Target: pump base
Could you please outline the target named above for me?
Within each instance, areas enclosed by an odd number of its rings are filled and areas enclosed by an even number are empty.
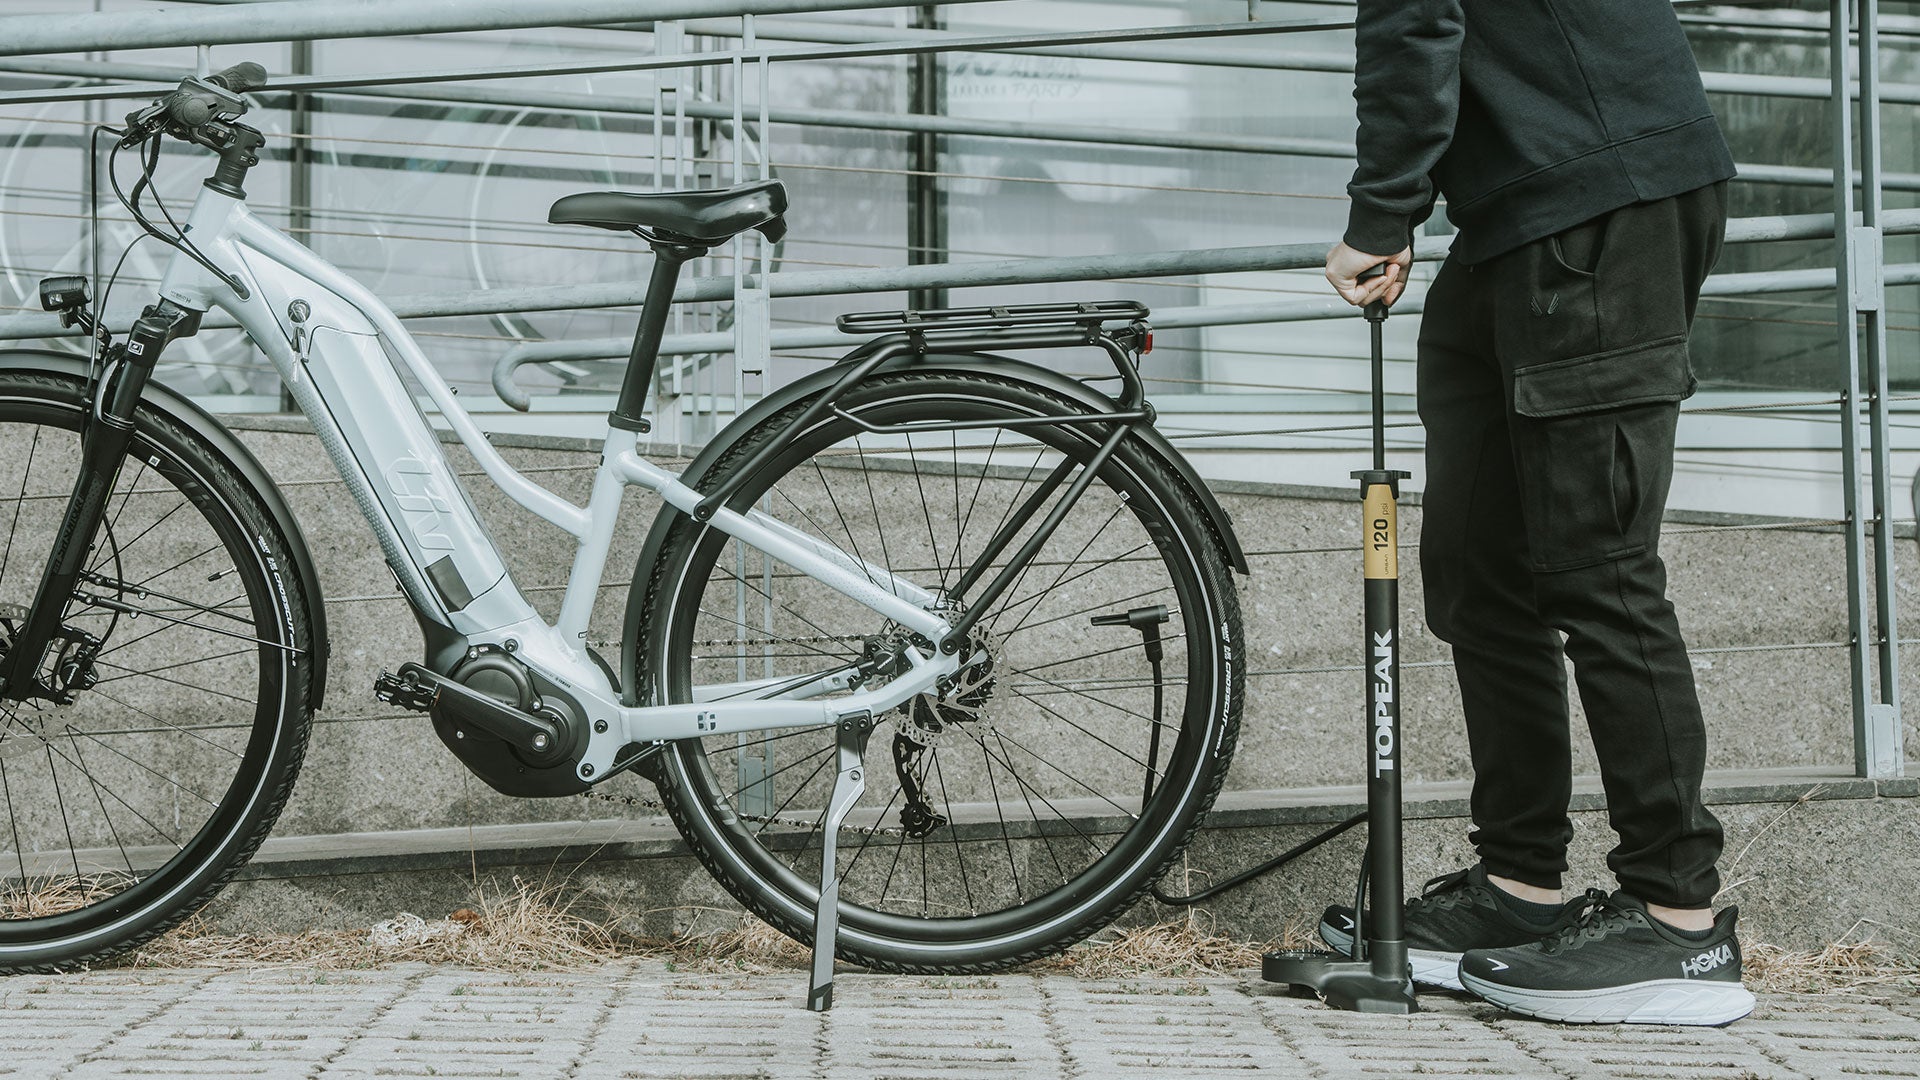
[[[1321,950],[1284,950],[1263,954],[1262,973],[1264,981],[1288,984],[1294,992],[1305,991],[1318,996],[1330,1007],[1364,1013],[1404,1015],[1419,1011],[1412,982],[1403,961],[1398,966],[1403,973],[1398,980],[1378,974],[1372,960],[1353,960],[1339,953]]]

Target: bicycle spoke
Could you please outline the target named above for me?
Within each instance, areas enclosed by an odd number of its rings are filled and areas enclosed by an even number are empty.
[[[164,514],[124,544],[117,545],[119,551],[123,554],[169,519],[176,513],[190,504],[187,500],[183,499]]]
[[[161,827],[139,812],[139,810],[128,803],[114,791],[109,790],[105,793],[131,812],[150,828],[176,846],[176,848],[182,846],[179,840],[169,834]],[[173,781],[169,780],[173,785],[187,791],[187,793],[199,798],[198,794],[182,787]],[[52,752],[52,745],[49,740],[46,744],[50,753]],[[138,762],[133,763],[144,769],[146,767]],[[60,754],[62,760],[65,760],[65,754]],[[81,732],[80,735],[87,735],[87,733]],[[202,796],[202,801],[206,801]],[[168,779],[163,776],[162,779]],[[149,768],[147,771],[152,772]],[[160,774],[155,773],[156,776]]]
[[[152,582],[173,572],[209,554],[222,549],[222,545],[215,545],[199,552],[159,572],[148,576],[135,584],[135,589],[144,588]]]
[[[1085,542],[1072,558],[1062,565],[1053,582],[1045,589],[1039,591],[1039,595],[1050,596],[1060,587],[1067,572],[1106,531],[1126,508],[1125,503],[1114,506],[1114,510],[1100,526],[1090,532]],[[1017,633],[1028,617],[1040,607],[1037,603],[1007,632],[1008,636]],[[995,627],[1013,605],[995,614]],[[1018,581],[1009,591],[1017,591]]]
[[[133,638],[122,641],[102,651],[99,656],[103,657],[108,656],[128,647],[180,626],[193,626],[208,629],[214,629],[188,620],[169,620],[166,614],[157,610],[146,610],[142,614],[151,614],[164,624]],[[248,638],[260,644],[276,644]]]
[[[1036,699],[1033,703],[1056,718],[1131,761],[1152,773],[1156,776],[1160,775],[1144,761],[1128,753],[1112,743],[1088,730],[1069,718]]]
[[[1151,723],[1156,722],[1153,717],[1128,707],[1117,704],[1096,696],[1089,691],[1071,689],[1037,676],[1041,681],[1057,687],[1062,692],[1075,695],[1086,700],[1129,716]],[[1034,699],[1036,705],[1051,712],[1045,704],[1037,700],[1038,695],[1023,692],[1009,688],[1011,692],[1023,698]],[[1152,683],[1142,684],[1142,688],[1150,687]]]
[[[884,525],[880,516],[878,500],[873,487],[872,472],[867,463],[864,448],[857,436],[855,442],[857,456],[860,460],[860,468],[869,497],[884,566],[892,568],[893,564],[888,547]],[[898,598],[898,582],[896,576],[890,575],[888,585],[891,592]]]
[[[876,835],[880,835],[877,828],[866,833],[852,856],[838,875],[838,879],[844,882]],[[884,825],[895,803],[904,792],[903,789],[896,787],[876,820],[878,825]],[[904,836],[898,844],[905,845]],[[883,884],[883,896],[885,888]]]
[[[101,811],[102,819],[106,824],[125,863],[130,876],[135,874],[135,869],[105,804],[99,783],[84,761],[84,755],[72,727],[68,724],[67,729],[70,745],[79,764],[81,772],[88,780]]]
[[[1036,810],[1031,799],[1038,794],[1010,764],[1011,754],[997,758],[986,747],[985,740],[980,740],[980,744],[990,759],[1007,771],[1021,791],[1034,825],[1034,830],[1041,838],[1063,884],[1070,879]],[[1078,834],[1078,829],[1043,795],[1039,795],[1041,800],[1061,820],[1066,822]],[[996,730],[994,737],[1005,747],[1004,741]]]
[[[99,666],[150,678],[163,682],[252,706],[258,703],[228,693],[147,672],[137,671],[112,664],[99,663]]]
[[[118,750],[111,745],[96,738],[89,732],[78,732],[82,735],[138,768],[164,781],[173,788],[189,795],[210,807],[218,809],[217,803],[175,779],[154,769],[145,763]]]
[[[974,899],[966,868],[966,861],[962,856],[956,829],[957,821],[947,790],[943,772],[939,763],[938,747],[928,749],[928,756],[932,763],[934,776],[941,789],[942,802],[946,810],[947,824],[944,830],[952,843],[955,861],[959,871],[969,913],[977,913],[978,907]]]
[[[926,522],[932,560],[935,565],[941,565],[942,561],[919,466],[919,459],[913,445],[912,433],[908,432],[906,438],[908,457],[919,498],[919,504]],[[940,582],[941,590],[945,591],[946,579],[943,575]]]
[[[953,549],[949,563],[942,570],[941,578],[943,582],[948,579],[949,573],[962,562],[962,553],[965,529],[964,520],[961,511],[960,484],[960,467],[957,431],[950,431],[949,436],[952,455],[953,503],[954,509],[953,520],[960,523],[953,536]]]
[[[1137,815],[1065,770],[1045,756],[1037,753],[1019,741],[996,729],[995,734],[998,739],[1011,742],[1016,747],[1060,774],[1084,790],[1105,802],[1130,819],[1136,819]]]
[[[0,793],[4,793],[9,819],[10,829],[21,881],[24,887],[27,877],[24,861],[24,848],[20,841],[18,830],[18,818],[13,801],[10,782],[6,768],[4,755],[0,755]]]
[[[101,697],[133,712],[146,717],[161,725],[166,729],[180,732],[206,745],[238,758],[243,756],[230,749],[196,734],[190,729],[177,726],[153,714],[103,692],[94,690]],[[91,735],[118,734],[121,732],[95,732]],[[149,731],[153,729],[143,729]]]
[[[28,478],[31,473],[38,445],[41,430],[37,425],[33,430],[32,440],[20,478],[20,483],[10,523],[4,552],[0,554],[0,582],[4,582],[5,571],[9,563],[13,539],[17,530],[20,510],[25,500],[25,490]]]
[[[1147,540],[1123,555],[1087,567],[1055,583],[1046,590],[1039,590],[1018,601],[1003,605],[996,614],[1002,616],[1015,609],[1030,603],[1035,603],[1043,601],[1061,587],[1079,580],[1090,574],[1122,562],[1133,561],[1129,558],[1133,553],[1152,547],[1152,540]],[[1016,626],[1015,630],[1009,631],[1002,636],[1010,637],[1025,626]],[[1071,562],[1063,562],[1061,566],[1071,566]]]
[[[142,675],[149,675],[155,672],[164,671],[241,656],[254,655],[256,650],[242,649],[220,654],[172,663],[129,674],[124,674],[98,680],[97,685],[120,681]]]
[[[845,515],[842,511],[825,475],[817,459],[813,462],[814,470],[841,526],[842,532],[846,535],[853,550],[853,555],[870,583],[877,585]],[[822,540],[825,540],[825,530],[820,530]]]
[[[66,810],[53,755],[51,742],[43,739],[43,745],[47,752],[47,761],[67,842],[69,855],[71,856],[76,882],[82,878],[78,860],[78,849],[73,837],[70,823]]]
[[[1015,855],[997,785],[992,772],[992,761],[983,741],[978,743],[982,753],[983,769],[989,784],[989,790],[1007,855],[1009,871],[1013,886],[1014,894],[1017,898],[1022,895],[1020,887]]]
[[[830,638],[841,636],[830,633],[811,619],[794,609],[791,605],[781,604],[773,599],[767,592],[758,585],[741,578],[730,569],[721,571],[730,579],[744,586],[760,596],[770,605],[775,605],[817,632],[820,636]],[[757,628],[735,619],[730,621],[746,629],[766,633],[765,628]],[[788,639],[786,643],[801,644]]]
[[[753,830],[757,833],[763,831],[779,817],[806,786],[812,782],[834,758],[825,756],[810,774],[800,782],[780,805],[776,807],[773,813],[767,816],[770,820],[760,823],[760,829]]]
[[[729,798],[736,798],[748,787],[771,783],[774,778],[799,765],[803,764],[822,754],[833,752],[834,747],[828,747],[796,759],[792,762],[777,769],[772,772],[749,783],[736,788],[729,794]]]

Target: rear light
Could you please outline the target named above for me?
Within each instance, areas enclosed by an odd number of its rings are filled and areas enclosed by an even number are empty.
[[[1140,353],[1144,355],[1151,352],[1153,348],[1153,335],[1150,330],[1143,337]]]

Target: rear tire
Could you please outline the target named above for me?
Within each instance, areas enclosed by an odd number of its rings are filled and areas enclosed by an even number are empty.
[[[273,826],[297,775],[310,730],[313,642],[294,558],[261,497],[218,450],[160,411],[142,405],[135,415],[136,430],[75,598],[68,601],[63,623],[102,639],[92,686],[75,690],[73,703],[0,700],[0,972],[55,971],[122,953],[172,928],[208,901],[249,858]],[[0,457],[20,470],[0,484],[0,651],[33,598],[74,474],[87,399],[86,382],[62,373],[0,371]]]
[[[1060,951],[1118,918],[1177,859],[1217,792],[1232,754],[1243,696],[1238,603],[1220,547],[1194,494],[1143,440],[1125,439],[1022,576],[980,620],[973,644],[989,657],[980,677],[937,700],[925,695],[874,721],[864,796],[840,836],[840,958],[880,970],[936,973],[996,971]],[[993,533],[1061,460],[1088,461],[1107,426],[1002,427],[1001,421],[1082,414],[1084,407],[1037,386],[997,375],[918,370],[875,377],[851,391],[826,419],[788,443],[730,502],[738,511],[756,507],[940,597]],[[643,701],[691,702],[696,685],[769,678],[785,681],[849,665],[870,649],[900,646],[902,635],[874,612],[723,534],[679,516],[647,580],[648,637],[638,658]],[[664,755],[657,775],[665,805],[697,857],[746,908],[797,940],[810,941],[818,892],[819,822],[832,783],[833,729],[822,727],[680,741]],[[1089,625],[1091,616],[1165,605],[1165,718],[1154,750],[1153,683],[1138,629]],[[741,470],[809,404],[803,399],[731,439],[697,484],[706,490]],[[867,427],[956,420],[987,424],[968,431],[876,436]],[[1059,498],[1058,491],[1025,519],[1029,530]],[[963,598],[977,598],[991,570]]]

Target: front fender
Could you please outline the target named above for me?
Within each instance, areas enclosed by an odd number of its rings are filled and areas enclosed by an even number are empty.
[[[202,439],[232,466],[258,494],[285,541],[306,599],[314,652],[310,703],[317,711],[323,702],[328,665],[329,645],[323,600],[316,568],[299,523],[272,478],[247,447],[211,414],[177,391],[150,380],[142,396],[142,406],[156,410]],[[0,349],[0,371],[25,371],[56,374],[83,380],[90,378],[90,362],[73,354],[39,349]]]
[[[905,354],[877,370],[876,374],[911,366],[918,371],[984,374],[1035,384],[1085,406],[1089,412],[1110,412],[1119,409],[1113,399],[1079,381],[1045,367],[990,353],[940,354]],[[646,581],[679,512],[664,507],[650,530],[637,561],[633,586],[629,591],[622,636],[621,682],[624,704],[638,706],[635,646],[645,615]],[[1248,562],[1227,513],[1188,461],[1153,427],[1135,427],[1135,435],[1166,462],[1197,499],[1231,567],[1244,575],[1249,572]],[[727,426],[729,431],[751,431],[761,421],[833,385],[844,374],[839,365],[830,365],[784,386],[754,404]],[[705,475],[730,446],[727,439],[717,438],[707,444],[681,475],[682,482],[699,491]]]

